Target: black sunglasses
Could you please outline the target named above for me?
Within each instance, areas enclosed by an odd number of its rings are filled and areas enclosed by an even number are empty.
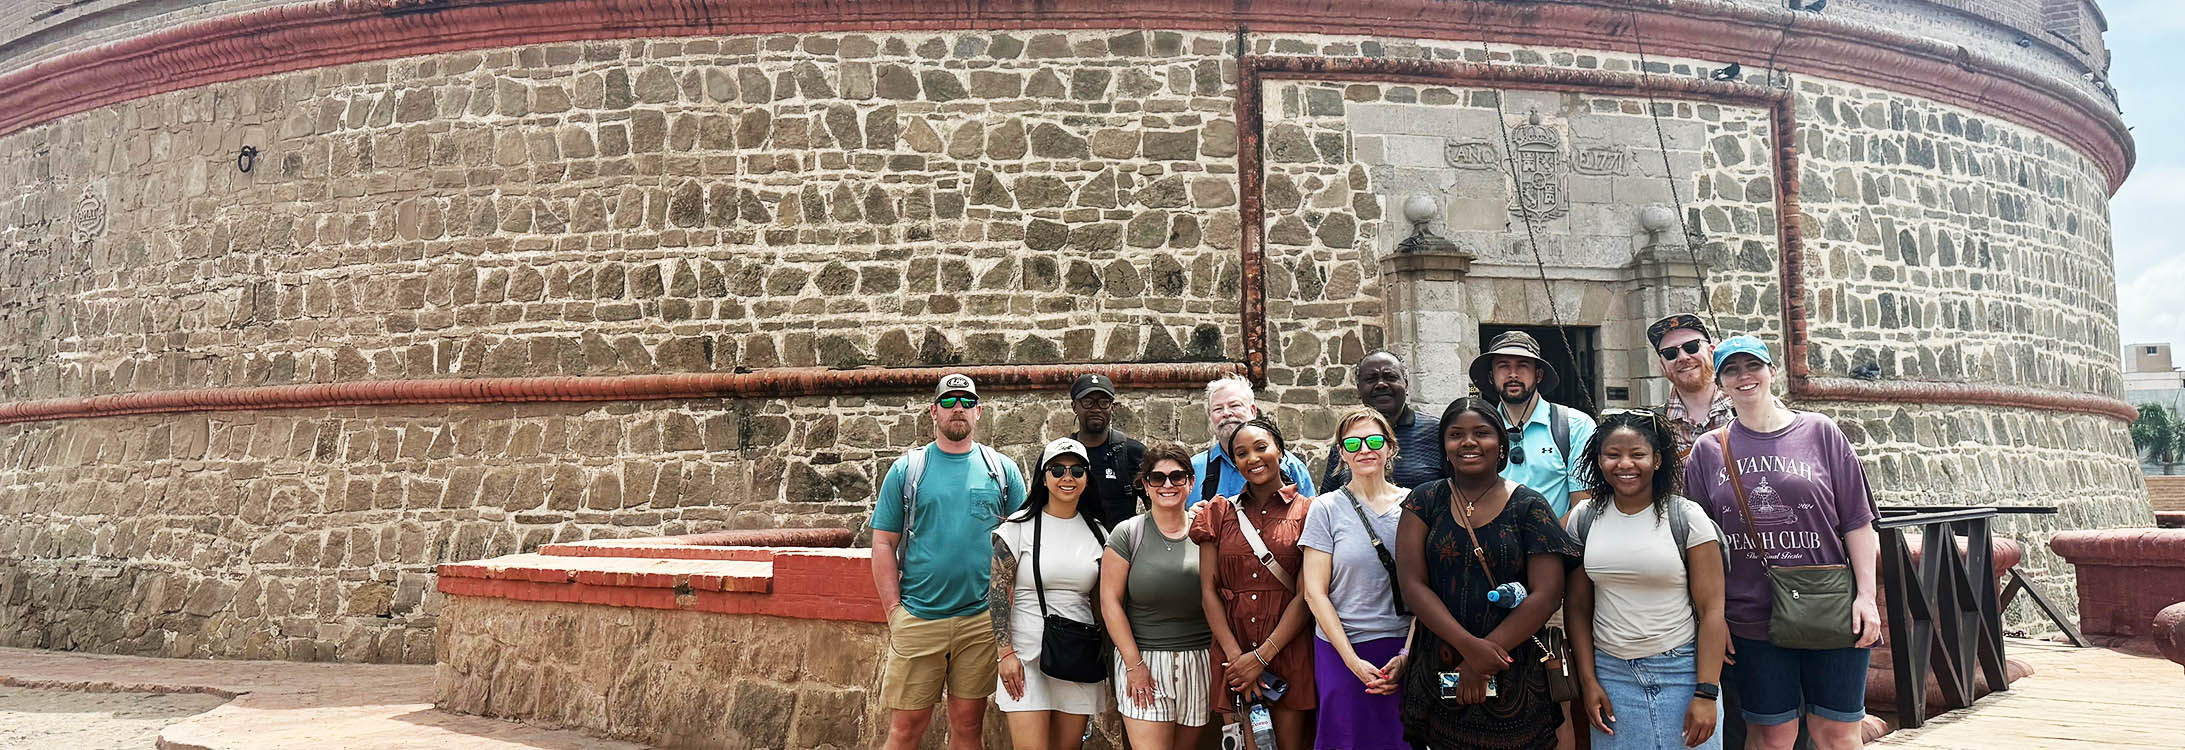
[[[1665,361],[1677,360],[1680,351],[1684,354],[1697,354],[1704,343],[1704,339],[1694,339],[1677,346],[1665,347],[1657,350],[1658,355]]]
[[[1370,435],[1362,438],[1356,437],[1347,437],[1342,439],[1341,446],[1345,452],[1356,453],[1362,450],[1381,450],[1386,444],[1386,437],[1382,435]]]
[[[1066,474],[1071,477],[1083,477],[1088,473],[1088,469],[1084,464],[1068,465],[1054,464],[1046,467],[1046,473],[1052,478],[1062,478]]]
[[[1505,453],[1511,463],[1522,465],[1525,461],[1522,449],[1523,430],[1522,426],[1506,428],[1507,445]]]
[[[1186,485],[1192,482],[1194,475],[1189,470],[1179,470],[1170,472],[1162,472],[1154,471],[1146,473],[1146,483],[1151,486]]]
[[[974,396],[964,396],[958,397],[953,396],[937,399],[936,403],[943,408],[975,408],[979,402],[978,398]]]

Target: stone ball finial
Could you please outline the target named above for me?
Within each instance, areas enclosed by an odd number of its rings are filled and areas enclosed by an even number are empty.
[[[1649,234],[1659,234],[1673,227],[1675,220],[1674,212],[1669,207],[1659,204],[1650,204],[1640,210],[1638,218],[1641,227]]]
[[[1407,221],[1413,224],[1423,224],[1431,221],[1437,215],[1439,208],[1438,202],[1426,195],[1412,195],[1405,202],[1403,206],[1403,213]]]

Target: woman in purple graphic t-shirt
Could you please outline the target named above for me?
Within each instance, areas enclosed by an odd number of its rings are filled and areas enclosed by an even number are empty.
[[[1849,750],[1860,747],[1870,647],[1881,638],[1877,577],[1879,542],[1873,523],[1877,516],[1860,463],[1844,433],[1826,415],[1788,410],[1771,392],[1778,373],[1764,343],[1749,335],[1724,340],[1715,350],[1716,380],[1736,408],[1736,422],[1696,439],[1684,473],[1687,491],[1722,527],[1731,568],[1726,579],[1725,614],[1731,636],[1730,676],[1742,702],[1741,713],[1750,737],[1771,750],[1788,750],[1798,738],[1798,716],[1802,713],[1817,748]],[[1851,623],[1858,636],[1854,647],[1817,650],[1779,647],[1769,641],[1771,594],[1767,566],[1850,565],[1856,584]],[[1733,489],[1733,470],[1744,488],[1751,524]],[[1725,467],[1721,432],[1726,432],[1735,467]]]

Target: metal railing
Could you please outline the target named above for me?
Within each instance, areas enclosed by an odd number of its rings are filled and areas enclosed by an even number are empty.
[[[1968,707],[1986,691],[2008,691],[2001,612],[2005,605],[1993,566],[1991,519],[2002,514],[2054,514],[2054,507],[2028,506],[1990,507],[1934,506],[1886,507],[1875,524],[1880,540],[1880,574],[1895,683],[1897,720],[1904,729],[1922,726],[1927,719],[1928,697],[1925,683],[1929,674],[1936,677],[1945,711]],[[2010,594],[2027,591],[2042,610],[2078,643],[2085,645],[2075,630],[2015,566],[2005,574],[2012,579]],[[1921,555],[1915,560],[1906,536],[1919,534]]]

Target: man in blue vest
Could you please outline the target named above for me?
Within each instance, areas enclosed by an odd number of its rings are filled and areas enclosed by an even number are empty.
[[[959,750],[983,747],[981,728],[985,707],[996,686],[997,646],[987,611],[990,535],[1004,515],[1020,506],[1026,495],[1026,484],[1016,464],[972,438],[981,411],[975,385],[967,375],[952,373],[939,380],[930,410],[936,440],[909,452],[891,466],[883,481],[873,513],[872,568],[877,591],[886,612],[890,638],[881,688],[883,705],[889,710],[887,749],[915,749],[933,717],[932,709],[947,691],[950,747]]]
[[[1561,519],[1577,501],[1591,497],[1576,478],[1582,450],[1595,430],[1594,420],[1577,409],[1549,403],[1538,392],[1556,386],[1558,374],[1541,355],[1540,345],[1532,336],[1518,330],[1498,335],[1470,365],[1470,376],[1483,397],[1499,399],[1510,455],[1502,476],[1541,493]]]

